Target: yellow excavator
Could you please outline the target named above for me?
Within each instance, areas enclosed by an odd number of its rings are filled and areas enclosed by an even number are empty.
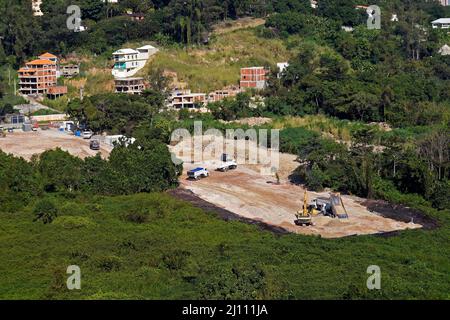
[[[321,214],[335,218],[343,219],[347,219],[349,217],[341,197],[340,193],[331,193],[329,199],[324,198],[320,198],[314,199],[310,205],[308,202],[308,197],[307,190],[305,190],[302,210],[297,211],[296,215],[295,225],[306,226],[312,225],[312,217]]]
[[[312,225],[312,217],[311,210],[308,205],[308,199],[307,190],[305,190],[303,204],[302,210],[297,211],[295,223],[297,225],[303,226],[307,226]]]

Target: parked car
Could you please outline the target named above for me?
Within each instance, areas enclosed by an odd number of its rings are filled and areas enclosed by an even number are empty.
[[[202,167],[197,167],[199,168],[196,168],[187,172],[188,178],[197,180],[201,178],[204,178],[209,176],[209,173],[207,169]]]
[[[100,148],[100,144],[98,140],[94,140],[90,141],[90,149],[93,150],[99,150]]]
[[[88,130],[84,131],[81,134],[82,138],[85,139],[91,139],[92,135],[93,137],[93,132]]]

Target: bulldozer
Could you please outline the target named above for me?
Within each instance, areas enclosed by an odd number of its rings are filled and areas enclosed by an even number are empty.
[[[293,222],[297,225],[304,226],[308,226],[312,225],[312,216],[311,211],[308,205],[308,198],[307,191],[305,190],[302,210],[297,211],[296,216],[296,220]]]

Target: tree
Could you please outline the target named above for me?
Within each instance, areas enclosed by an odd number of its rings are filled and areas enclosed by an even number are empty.
[[[68,191],[70,192],[79,189],[81,182],[81,174],[82,160],[71,155],[67,152],[57,148],[58,149],[46,151],[39,156],[36,165],[37,169],[41,176],[44,186],[45,191],[49,192],[62,191]]]

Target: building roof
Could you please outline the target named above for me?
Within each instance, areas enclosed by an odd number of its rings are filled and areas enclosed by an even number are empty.
[[[53,61],[45,59],[38,59],[25,63],[28,65],[54,65],[57,64]]]
[[[33,69],[23,67],[19,69],[18,72],[37,72],[35,71],[37,70]]]
[[[445,24],[450,23],[450,18],[442,18],[432,21],[432,24]]]
[[[137,50],[151,50],[156,49],[156,48],[150,45],[147,45],[137,48]]]
[[[39,56],[41,59],[44,58],[56,58],[58,57],[48,52],[45,53]]]
[[[241,70],[246,69],[265,69],[265,67],[261,66],[259,67],[245,67],[241,68]]]
[[[130,54],[138,54],[139,52],[133,49],[127,48],[123,49],[120,49],[114,52],[113,51],[113,55]]]
[[[118,81],[129,81],[140,80],[144,80],[144,78],[142,77],[130,77],[128,78],[116,78],[113,80]]]

